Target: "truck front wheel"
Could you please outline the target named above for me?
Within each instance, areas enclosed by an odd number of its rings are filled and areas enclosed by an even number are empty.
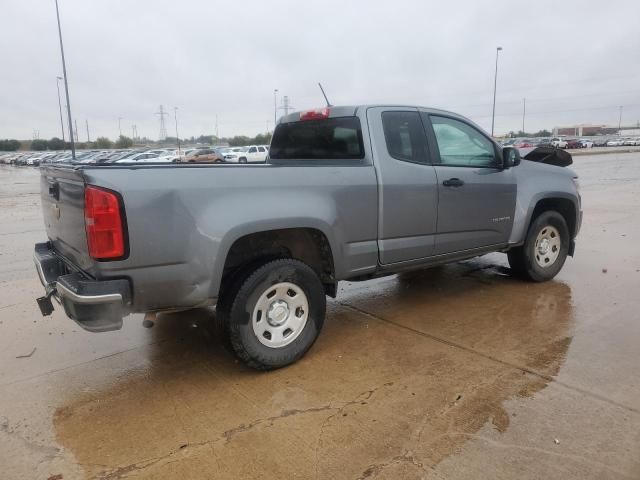
[[[512,249],[508,252],[509,263],[514,273],[531,281],[540,282],[554,278],[564,265],[568,253],[570,241],[569,229],[563,216],[555,211],[546,211],[535,218],[530,227],[523,246]]]
[[[221,298],[217,308],[224,322],[229,341],[236,355],[250,367],[262,370],[269,370],[286,366],[300,359],[314,343],[323,326],[326,306],[325,292],[322,283],[314,271],[304,263],[294,259],[278,259],[265,264],[244,276],[232,285]]]

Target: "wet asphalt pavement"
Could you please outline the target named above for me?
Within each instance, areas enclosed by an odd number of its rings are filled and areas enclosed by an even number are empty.
[[[211,332],[211,309],[160,316],[152,329],[142,328],[142,315],[129,316],[122,331],[99,334],[85,333],[58,309],[51,318],[41,318],[34,299],[43,293],[31,260],[33,244],[45,239],[39,204],[37,169],[0,167],[0,479],[144,478],[459,479],[640,479],[640,153],[580,156],[573,166],[581,178],[585,218],[575,254],[555,280],[544,284],[524,283],[509,276],[505,255],[495,254],[441,268],[360,283],[343,283],[338,298],[329,302],[327,322],[318,342],[301,362],[271,373],[259,373],[240,365]]]

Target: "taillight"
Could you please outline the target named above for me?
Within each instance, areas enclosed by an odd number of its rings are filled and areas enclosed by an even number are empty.
[[[322,108],[320,109],[310,110],[308,111],[300,112],[300,121],[325,119],[329,118],[330,110],[329,108]]]
[[[120,209],[120,202],[118,196],[111,191],[93,186],[85,186],[85,224],[89,254],[93,259],[111,259],[123,257],[125,253],[125,247],[123,225]]]

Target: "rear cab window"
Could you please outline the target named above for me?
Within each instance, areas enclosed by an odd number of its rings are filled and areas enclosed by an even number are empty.
[[[359,160],[364,158],[364,146],[360,119],[354,116],[300,121],[279,124],[275,130],[269,152],[271,160],[286,160],[290,159],[313,160]]]

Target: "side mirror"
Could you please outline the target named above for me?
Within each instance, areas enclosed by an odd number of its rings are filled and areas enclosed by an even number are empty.
[[[514,147],[504,147],[502,150],[503,164],[503,168],[506,169],[519,165],[521,161],[521,157],[518,149]]]

